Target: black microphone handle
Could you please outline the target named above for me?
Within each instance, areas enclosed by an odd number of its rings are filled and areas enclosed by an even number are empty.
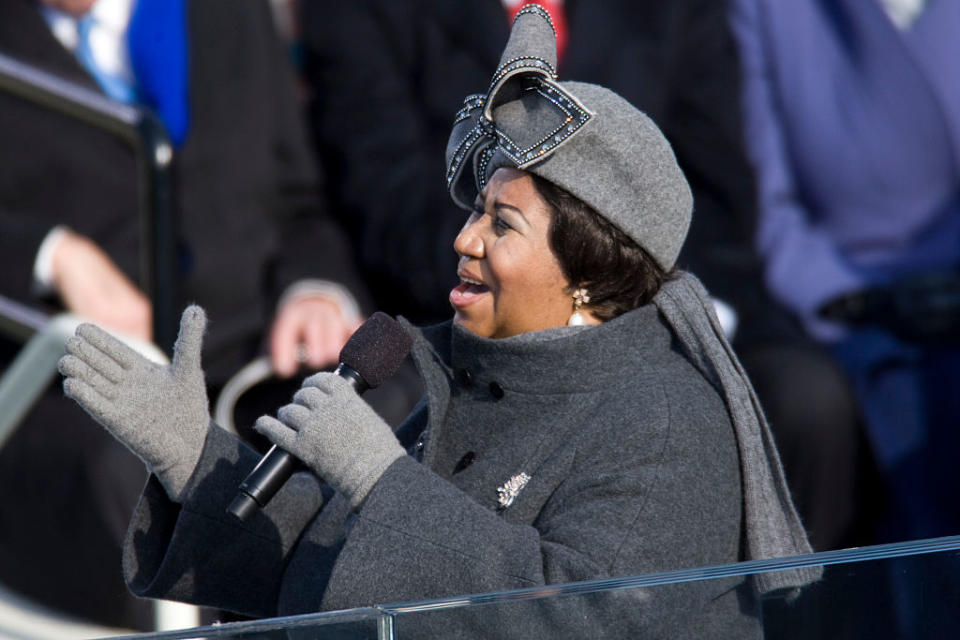
[[[277,492],[297,469],[300,460],[275,444],[264,456],[239,487],[239,492],[226,511],[245,522],[257,509],[265,507]],[[365,392],[369,387],[360,374],[352,368],[341,363],[335,372],[346,380],[359,395]]]

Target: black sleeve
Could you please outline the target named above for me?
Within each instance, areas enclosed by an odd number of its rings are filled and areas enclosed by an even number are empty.
[[[32,216],[0,208],[0,253],[3,257],[4,266],[0,271],[0,294],[22,301],[30,301],[30,290],[33,279],[33,267],[41,243],[51,227],[42,221],[35,220]]]
[[[694,192],[695,199],[693,223],[684,250],[682,261],[694,272],[702,275],[712,293],[728,296],[730,274],[757,266],[752,242],[755,214],[753,175],[743,147],[739,84],[739,66],[735,47],[726,21],[725,2],[695,1],[680,4],[673,22],[671,38],[675,44],[667,81],[671,83],[670,100],[663,125]]]
[[[272,66],[276,71],[271,92],[274,99],[275,154],[277,189],[276,212],[279,218],[281,249],[275,269],[275,284],[277,292],[301,278],[320,278],[341,284],[352,292],[363,310],[372,311],[369,296],[355,264],[348,236],[323,197],[324,172],[313,156],[304,124],[300,98],[297,94],[291,61],[281,40],[274,34],[270,55],[274,58]],[[272,17],[265,8],[261,20],[271,25]]]
[[[315,91],[310,116],[318,147],[331,170],[330,194],[339,203],[365,271],[378,298],[389,312],[400,313],[419,323],[445,320],[451,315],[447,297],[455,282],[456,256],[451,245],[466,216],[451,203],[446,192],[443,173],[444,161],[435,123],[430,122],[417,91],[419,26],[416,16],[416,3],[339,2],[334,1],[302,3],[307,79]]]

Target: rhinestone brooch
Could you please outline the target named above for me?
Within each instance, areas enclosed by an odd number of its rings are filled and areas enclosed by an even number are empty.
[[[501,508],[506,508],[511,506],[520,491],[524,488],[531,478],[528,474],[523,472],[513,476],[502,486],[497,488],[498,500]]]

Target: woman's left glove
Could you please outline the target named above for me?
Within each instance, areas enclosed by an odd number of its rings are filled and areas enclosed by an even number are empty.
[[[192,305],[183,312],[171,365],[163,366],[152,362],[95,325],[83,323],[66,343],[67,354],[59,362],[59,370],[65,376],[64,391],[145,463],[150,471],[156,475],[171,499],[178,502],[199,459],[211,423],[201,358],[202,340],[206,325],[206,315],[202,308]]]
[[[333,373],[322,372],[307,378],[293,398],[294,402],[281,408],[278,412],[279,420],[268,416],[259,417],[254,428],[279,447],[305,462],[315,474],[347,497],[354,508],[358,507],[388,467],[406,453],[389,426],[356,394],[347,381]]]

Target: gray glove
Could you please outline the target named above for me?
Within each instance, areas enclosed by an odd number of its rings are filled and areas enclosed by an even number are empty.
[[[171,366],[163,366],[152,362],[93,324],[82,324],[66,344],[67,354],[59,362],[59,370],[65,376],[64,391],[145,463],[150,471],[155,474],[172,500],[178,501],[199,459],[211,422],[201,360],[202,339],[206,325],[206,315],[201,307],[193,305],[184,310]]]
[[[259,417],[254,428],[278,446],[306,463],[314,473],[347,497],[354,508],[358,507],[388,467],[406,453],[388,425],[361,399],[344,379],[333,373],[322,372],[307,378],[302,387],[294,396],[294,403],[282,407],[278,412],[279,420],[268,416]]]

